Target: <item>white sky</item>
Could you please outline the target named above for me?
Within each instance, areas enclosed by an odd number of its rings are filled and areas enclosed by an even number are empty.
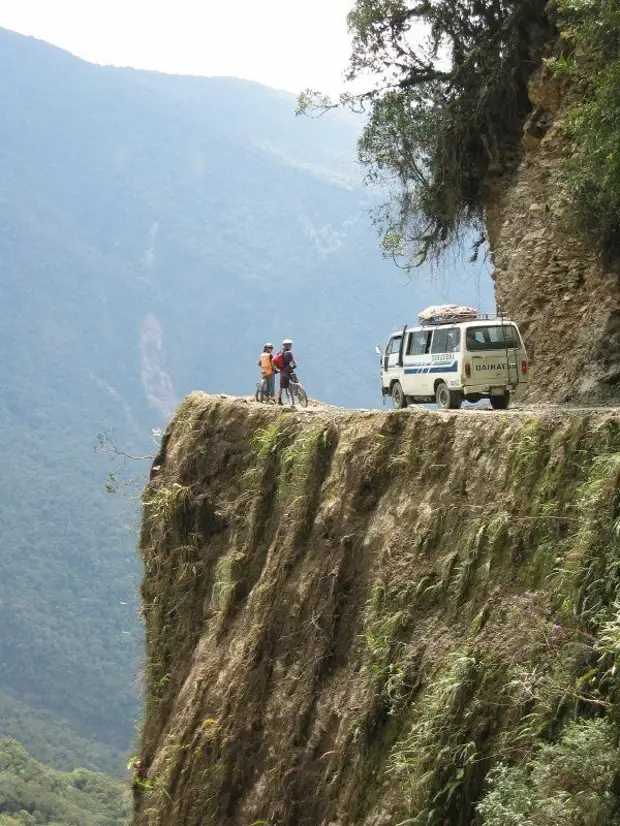
[[[237,76],[294,92],[309,87],[332,94],[340,90],[350,48],[346,27],[346,16],[354,0],[196,0],[0,0],[0,26],[45,40],[93,62],[187,74]]]

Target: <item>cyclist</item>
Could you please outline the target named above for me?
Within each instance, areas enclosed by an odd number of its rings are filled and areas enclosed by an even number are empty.
[[[276,369],[273,363],[273,344],[266,343],[260,356],[258,364],[261,369],[262,383],[263,392],[260,394],[264,396],[266,401],[275,401],[275,377]]]
[[[282,344],[282,350],[276,357],[275,363],[279,370],[280,375],[278,401],[278,405],[282,405],[282,392],[289,387],[291,374],[297,366],[292,351],[293,342],[289,339],[285,339]]]

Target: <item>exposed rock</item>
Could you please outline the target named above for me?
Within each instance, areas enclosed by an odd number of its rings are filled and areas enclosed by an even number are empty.
[[[532,360],[530,398],[537,400],[573,400],[585,403],[620,399],[620,381],[617,377],[620,361],[620,287],[616,275],[604,266],[598,254],[585,243],[570,233],[564,219],[566,204],[561,181],[564,161],[575,151],[562,128],[569,100],[567,88],[543,66],[533,77],[529,87],[534,110],[525,127],[523,158],[514,172],[497,178],[488,188],[487,218],[498,304],[520,324]]]

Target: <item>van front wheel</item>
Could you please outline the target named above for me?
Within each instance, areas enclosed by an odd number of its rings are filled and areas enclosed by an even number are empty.
[[[461,393],[450,390],[444,382],[440,382],[437,386],[435,396],[437,405],[441,409],[460,409],[462,402],[462,397]]]
[[[401,386],[400,382],[396,381],[392,388],[391,395],[394,409],[404,409],[407,405],[407,401]]]
[[[510,395],[508,391],[503,395],[490,395],[490,402],[493,409],[498,410],[504,410],[509,407]]]

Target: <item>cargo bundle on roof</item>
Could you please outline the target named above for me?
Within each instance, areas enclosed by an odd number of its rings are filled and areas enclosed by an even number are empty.
[[[475,319],[478,317],[478,311],[471,307],[453,304],[445,305],[434,305],[427,308],[419,314],[419,320],[421,324],[437,324]]]

